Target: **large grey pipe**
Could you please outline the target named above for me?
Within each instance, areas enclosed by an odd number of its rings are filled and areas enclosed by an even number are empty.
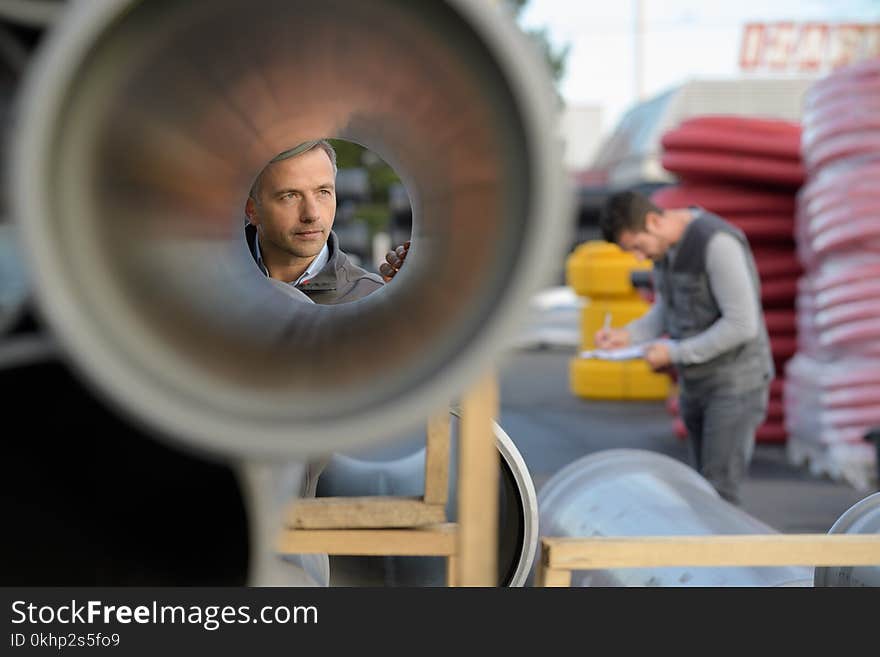
[[[294,497],[315,497],[315,484],[309,480],[307,465],[302,463],[243,462],[239,467],[238,475],[247,512],[250,550],[247,579],[249,586],[320,586],[325,587],[330,585],[330,565],[328,554],[307,554],[279,555],[276,551],[279,529],[288,506]]]
[[[565,247],[569,200],[556,129],[556,96],[542,61],[508,15],[486,1],[232,0],[107,0],[70,3],[45,39],[27,77],[17,108],[10,167],[13,206],[39,307],[72,363],[102,395],[167,439],[222,455],[298,458],[372,443],[418,424],[457,395],[492,363],[525,314],[531,294],[548,281]],[[241,235],[244,202],[255,175],[276,153],[318,136],[347,138],[365,145],[388,161],[403,178],[414,206],[412,246],[406,268],[386,288],[358,302],[333,307],[293,303],[254,268]]]
[[[44,28],[50,25],[59,18],[63,11],[65,0],[0,0],[0,19],[14,23],[34,28]]]
[[[524,587],[531,570],[538,545],[538,508],[537,497],[529,470],[514,442],[498,423],[493,423],[495,442],[500,458],[498,556],[498,586]],[[423,446],[401,457],[387,459],[367,454],[335,454],[323,472],[317,488],[318,496],[419,496],[424,492],[425,450]],[[335,562],[343,566],[344,575],[336,579],[349,586],[379,583],[394,586],[443,586],[445,582],[445,559],[430,557],[384,557],[375,559],[357,558],[336,558]],[[455,521],[457,514],[457,466],[458,420],[453,420],[451,427],[453,438],[450,451],[449,492],[445,515],[449,521]],[[417,441],[424,443],[424,436]]]
[[[575,461],[552,476],[542,487],[538,496],[540,535],[549,537],[716,535],[721,534],[776,534],[775,530],[722,499],[707,481],[691,468],[672,458],[646,450],[614,449],[598,452]],[[811,569],[800,567],[677,567],[673,568],[629,568],[577,571],[572,574],[572,586],[661,586],[665,587],[698,586],[738,586],[742,587],[809,586],[813,583]]]
[[[24,313],[28,298],[28,284],[24,271],[24,266],[19,251],[19,244],[14,225],[0,222],[0,338],[19,321]]]
[[[828,534],[880,534],[880,492],[872,494],[856,503],[843,513],[830,529]],[[836,566],[816,567],[813,581],[817,587],[880,587],[880,566],[876,565],[864,566]]]

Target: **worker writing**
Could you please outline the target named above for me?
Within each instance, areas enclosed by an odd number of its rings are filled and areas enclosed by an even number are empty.
[[[753,454],[756,430],[766,417],[770,383],[776,373],[760,301],[760,282],[748,242],[743,232],[720,217],[697,206],[663,210],[637,191],[612,193],[601,210],[600,227],[604,238],[641,259],[652,259],[655,302],[646,314],[621,328],[602,327],[594,337],[599,349],[613,349],[643,343],[645,359],[655,372],[675,368],[678,374],[680,415],[686,427],[694,465],[723,498],[734,504],[741,504],[741,488]]]

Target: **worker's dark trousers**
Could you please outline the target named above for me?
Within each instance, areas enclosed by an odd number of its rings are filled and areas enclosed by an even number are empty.
[[[734,504],[740,504],[740,489],[747,472],[754,448],[756,430],[763,422],[766,416],[770,386],[763,386],[755,390],[736,395],[722,395],[718,394],[702,396],[683,391],[680,397],[680,414],[688,432],[693,462],[698,472],[709,481],[723,498]]]

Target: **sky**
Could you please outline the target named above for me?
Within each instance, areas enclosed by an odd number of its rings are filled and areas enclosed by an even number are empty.
[[[692,77],[734,77],[739,74],[738,63],[743,24],[748,22],[795,21],[844,22],[880,22],[880,0],[641,0],[644,30],[643,51],[643,93],[649,98]],[[530,0],[520,15],[520,24],[527,28],[546,28],[554,45],[570,44],[566,73],[560,83],[561,94],[568,105],[600,105],[602,110],[602,132],[607,133],[637,98],[635,78],[634,33],[637,0]]]

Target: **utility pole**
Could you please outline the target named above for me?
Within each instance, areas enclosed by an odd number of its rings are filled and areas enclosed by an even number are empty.
[[[634,46],[633,50],[634,58],[634,74],[635,96],[636,102],[641,102],[644,98],[644,0],[633,0],[634,4],[634,15],[633,30]]]

